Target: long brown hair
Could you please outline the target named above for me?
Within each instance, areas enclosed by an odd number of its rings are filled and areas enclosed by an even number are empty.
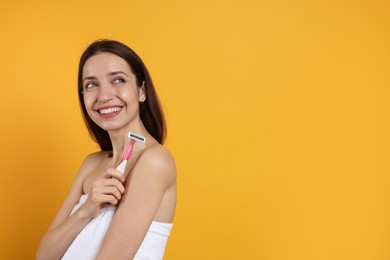
[[[140,118],[146,129],[160,144],[163,144],[166,134],[166,125],[162,109],[150,75],[146,67],[140,57],[130,48],[124,44],[117,41],[109,40],[98,40],[89,45],[80,58],[78,74],[78,95],[84,121],[88,129],[92,139],[99,144],[102,151],[112,151],[112,144],[107,131],[103,129],[93,122],[87,113],[83,97],[83,88],[82,81],[83,69],[86,62],[90,57],[98,54],[104,52],[112,53],[124,59],[129,65],[136,78],[136,83],[139,88],[144,85],[147,97],[145,101],[140,104]]]

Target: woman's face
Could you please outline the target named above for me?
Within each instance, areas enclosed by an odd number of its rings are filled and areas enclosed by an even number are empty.
[[[119,129],[130,124],[134,124],[139,118],[139,102],[145,101],[145,87],[138,88],[136,84],[136,78],[127,62],[123,59],[115,54],[103,52],[90,57],[86,62],[83,69],[83,96],[86,109],[89,116],[95,123],[105,130],[110,131]]]

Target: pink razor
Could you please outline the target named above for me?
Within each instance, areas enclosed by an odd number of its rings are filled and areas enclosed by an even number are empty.
[[[138,141],[144,143],[145,143],[146,139],[145,137],[141,136],[131,132],[129,132],[128,136],[131,140],[123,154],[122,161],[116,169],[122,173],[124,173],[126,166],[127,162],[131,156],[132,154],[135,142]]]

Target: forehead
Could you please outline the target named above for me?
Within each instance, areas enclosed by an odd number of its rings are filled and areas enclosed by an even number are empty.
[[[84,65],[83,70],[83,77],[88,76],[97,76],[100,74],[106,74],[110,72],[118,71],[122,71],[126,73],[133,74],[129,65],[124,59],[112,53],[103,52],[92,56],[88,59]]]

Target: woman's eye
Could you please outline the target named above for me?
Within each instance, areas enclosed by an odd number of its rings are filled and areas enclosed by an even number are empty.
[[[118,78],[114,80],[114,83],[117,84],[125,83],[125,80],[121,78]]]
[[[90,89],[97,86],[95,83],[91,82],[89,83],[88,83],[83,87],[86,89]]]

